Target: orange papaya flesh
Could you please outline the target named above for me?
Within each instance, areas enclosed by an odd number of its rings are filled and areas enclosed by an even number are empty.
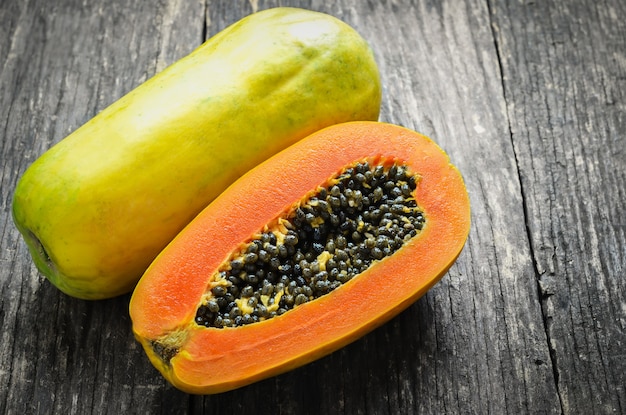
[[[471,226],[469,200],[462,177],[443,150],[427,137],[399,126],[376,122],[352,122],[325,128],[258,165],[233,184],[190,223],[153,262],[136,287],[130,305],[133,330],[153,364],[174,386],[189,393],[216,393],[234,389],[305,364],[344,346],[390,319],[420,297],[442,277],[461,252]],[[384,170],[382,182],[355,185],[369,202],[359,207],[349,181],[358,182],[362,175],[374,176]],[[259,250],[292,244],[291,255],[270,254],[266,264],[259,264]],[[320,201],[333,204],[331,197],[345,196],[346,188],[352,189],[343,204],[355,209],[333,209]],[[336,257],[337,243],[361,252],[361,257]],[[363,220],[384,204],[390,208],[386,219]],[[382,199],[376,189],[386,187],[383,183],[392,182]],[[374,248],[387,248],[382,257]],[[330,219],[333,212],[343,220]],[[386,236],[384,228],[394,230]],[[280,269],[287,263],[292,269]],[[295,263],[302,267],[294,272]],[[314,244],[323,241],[323,247]]]

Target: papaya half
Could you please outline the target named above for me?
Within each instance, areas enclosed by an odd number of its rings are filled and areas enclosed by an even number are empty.
[[[430,139],[411,130],[383,122],[347,122],[325,128],[287,148],[246,173],[202,211],[155,259],[137,285],[129,302],[133,331],[154,366],[176,387],[188,393],[206,394],[224,392],[292,369],[335,351],[385,322],[419,298],[442,277],[463,249],[470,227],[470,201],[463,180],[445,152]]]
[[[129,292],[154,258],[191,219],[240,175],[282,149],[313,132],[330,125],[353,120],[377,120],[380,108],[381,88],[378,70],[371,50],[365,40],[347,24],[326,14],[294,8],[274,8],[250,15],[214,36],[189,55],[159,73],[111,105],[46,152],[27,169],[17,184],[13,200],[13,219],[24,238],[37,267],[53,284],[69,295],[86,299],[103,299]]]

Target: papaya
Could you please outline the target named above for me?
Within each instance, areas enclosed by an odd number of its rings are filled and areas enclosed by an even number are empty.
[[[87,299],[104,299],[129,292],[155,257],[192,218],[243,173],[267,158],[311,133],[329,125],[356,120],[378,120],[381,99],[380,77],[372,51],[366,41],[349,25],[327,14],[293,8],[274,8],[249,15],[211,38],[190,54],[137,87],[70,134],[42,155],[24,172],[15,189],[12,208],[14,222],[21,233],[38,268],[54,285],[71,296]]]
[[[291,370],[339,349],[392,318],[423,295],[445,274],[463,249],[470,227],[470,202],[462,176],[446,154],[433,140],[399,125],[369,121],[354,121],[326,127],[262,162],[233,183],[178,234],[147,269],[134,290],[129,307],[133,332],[155,367],[176,387],[188,393],[209,394],[227,391]]]

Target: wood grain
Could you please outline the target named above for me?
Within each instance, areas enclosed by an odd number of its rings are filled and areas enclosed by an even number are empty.
[[[620,413],[626,411],[626,378],[624,368],[626,340],[626,286],[623,279],[626,256],[626,224],[624,220],[626,193],[626,159],[624,135],[626,128],[626,50],[623,43],[626,38],[626,5],[622,2],[601,1],[593,3],[574,1],[555,4],[540,2],[518,3],[495,2],[494,12],[504,76],[505,93],[527,216],[527,223],[546,332],[549,338],[553,369],[564,413]]]
[[[626,261],[626,142],[626,6],[621,0],[536,2],[531,0],[450,0],[322,1],[137,0],[1,0],[0,5],[0,123],[2,168],[0,178],[0,385],[0,413],[117,414],[121,413],[188,414],[216,413],[321,414],[610,414],[626,412],[626,288],[623,280]],[[279,5],[302,7],[330,13],[354,26],[371,44],[383,75],[384,93],[381,120],[408,126],[437,140],[464,175],[472,203],[472,230],[463,254],[440,283],[397,318],[345,348],[307,366],[235,391],[213,396],[187,396],[168,385],[153,368],[132,336],[127,310],[129,296],[98,302],[75,300],[60,293],[37,272],[11,219],[11,196],[18,178],[41,153],[135,86],[198,46],[205,39],[251,12]]]

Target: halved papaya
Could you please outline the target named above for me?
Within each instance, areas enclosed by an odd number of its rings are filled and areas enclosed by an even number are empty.
[[[443,150],[427,137],[403,127],[379,122],[350,122],[322,129],[250,170],[209,205],[162,251],[140,280],[131,298],[130,311],[134,333],[154,365],[173,385],[186,392],[204,394],[227,391],[290,370],[337,350],[390,319],[418,299],[444,275],[463,248],[470,228],[470,203],[463,179]]]

